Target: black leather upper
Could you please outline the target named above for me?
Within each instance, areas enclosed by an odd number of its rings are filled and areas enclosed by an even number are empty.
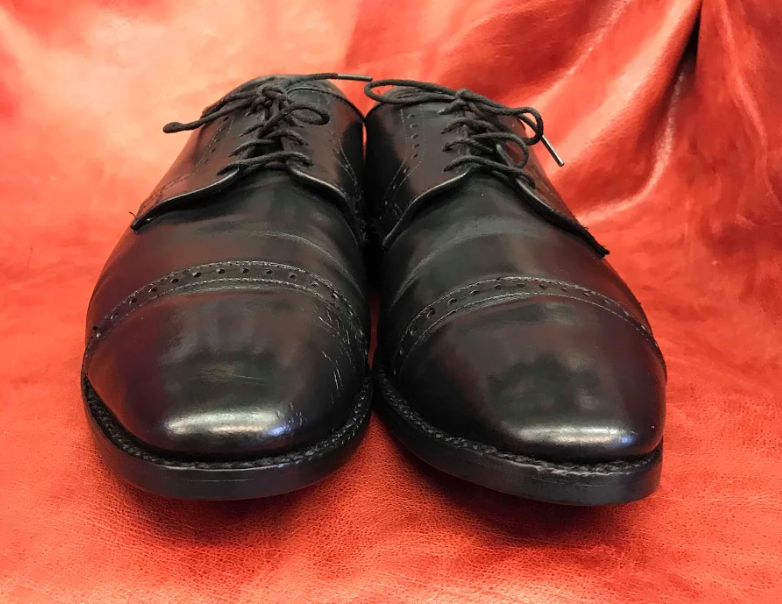
[[[422,417],[446,432],[496,446],[501,450],[552,460],[608,461],[651,452],[661,441],[664,416],[664,363],[643,311],[629,289],[603,257],[605,251],[577,222],[544,174],[533,152],[524,169],[534,186],[470,164],[443,171],[455,157],[473,152],[463,145],[447,149],[447,143],[469,134],[467,127],[442,134],[450,122],[466,113],[441,113],[450,103],[432,100],[403,105],[380,102],[367,116],[367,200],[370,218],[382,246],[382,300],[378,357],[400,392]],[[516,118],[499,117],[507,129],[524,133]],[[393,98],[416,97],[407,88],[393,88],[388,94]],[[507,143],[503,151],[518,161],[518,149]]]
[[[86,350],[83,369],[92,388],[130,434],[152,448],[194,458],[241,457],[295,449],[324,438],[345,420],[365,374],[369,322],[361,248],[363,236],[362,197],[362,116],[330,82],[289,82],[285,77],[270,79],[285,84],[290,100],[304,99],[329,113],[327,125],[296,124],[305,144],[288,141],[312,159],[312,166],[292,162],[281,169],[217,173],[233,159],[231,152],[248,139],[241,135],[248,127],[274,115],[274,106],[257,112],[236,111],[196,130],[167,174],[139,210],[136,220],[122,237],[99,278],[88,310]],[[270,78],[255,80],[260,86]]]

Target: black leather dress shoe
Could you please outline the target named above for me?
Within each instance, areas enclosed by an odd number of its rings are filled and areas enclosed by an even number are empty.
[[[375,362],[380,414],[402,442],[425,461],[445,472],[493,489],[538,500],[586,505],[626,502],[646,496],[657,487],[661,467],[665,372],[663,359],[639,303],[603,257],[608,252],[579,224],[551,185],[529,147],[540,141],[560,161],[543,135],[543,122],[534,108],[508,108],[472,92],[401,80],[368,83],[366,93],[379,102],[367,116],[367,190],[368,210],[382,247],[382,305]],[[375,87],[396,86],[381,96]]]
[[[273,76],[249,81],[206,109],[200,119],[189,124],[169,124],[164,131],[194,130],[181,154],[140,210],[103,269],[89,306],[82,384],[88,419],[99,450],[109,465],[131,483],[154,493],[184,498],[241,499],[289,492],[321,479],[342,464],[357,445],[369,418],[371,382],[367,367],[369,320],[361,246],[364,237],[362,187],[362,115],[327,79],[362,79],[366,77],[319,74],[311,76]]]

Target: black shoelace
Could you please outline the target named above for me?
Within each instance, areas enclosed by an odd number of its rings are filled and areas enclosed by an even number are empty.
[[[524,170],[530,158],[530,146],[541,142],[560,167],[565,164],[544,135],[542,119],[538,111],[531,107],[508,107],[467,89],[455,90],[434,84],[402,79],[374,80],[365,86],[365,93],[377,102],[405,106],[428,102],[445,102],[450,103],[439,112],[444,115],[455,113],[461,114],[445,127],[443,134],[463,126],[467,133],[463,136],[444,145],[444,152],[459,145],[470,150],[470,154],[457,157],[446,165],[444,169],[449,170],[466,165],[472,165],[504,175],[508,178],[535,188],[534,178]],[[548,204],[536,195],[523,195],[529,207],[548,222],[578,237],[602,257],[609,253],[578,221]],[[532,132],[532,136],[523,136],[498,119],[504,115],[519,120]],[[409,89],[391,96],[374,92],[375,88],[393,86]],[[508,150],[507,145],[512,145],[518,149],[520,160],[515,162]]]
[[[303,138],[291,128],[307,124],[319,126],[328,123],[330,118],[327,111],[311,103],[291,100],[288,92],[294,84],[324,80],[347,80],[371,82],[372,78],[368,76],[336,73],[319,73],[299,76],[282,76],[278,78],[251,81],[236,89],[205,109],[199,119],[188,123],[172,122],[163,127],[163,132],[172,133],[196,129],[235,112],[245,111],[251,114],[266,110],[266,119],[242,132],[240,136],[246,136],[255,133],[254,138],[238,146],[230,155],[234,157],[248,151],[252,152],[248,157],[236,160],[223,167],[217,174],[229,173],[234,170],[247,171],[259,169],[287,169],[290,161],[300,162],[305,165],[312,165],[312,160],[307,154],[297,151],[283,150],[282,142],[285,138],[305,145]]]
[[[445,145],[442,150],[446,151],[458,146],[468,147],[472,153],[453,160],[444,169],[451,170],[463,165],[476,165],[523,180],[531,187],[535,187],[534,180],[523,170],[530,157],[529,146],[542,142],[559,166],[565,165],[543,133],[543,120],[538,111],[531,107],[508,107],[467,89],[455,90],[434,84],[402,79],[387,79],[370,82],[365,87],[366,95],[378,102],[400,105],[411,105],[425,102],[442,101],[451,103],[439,113],[444,114],[463,112],[470,114],[457,118],[443,130],[443,134],[464,126],[468,134]],[[529,137],[519,135],[497,120],[497,116],[508,116],[516,118],[528,127],[533,134]],[[395,97],[377,93],[373,89],[386,86],[395,86],[413,89],[418,93],[400,95]],[[514,144],[522,158],[515,163],[502,143]]]

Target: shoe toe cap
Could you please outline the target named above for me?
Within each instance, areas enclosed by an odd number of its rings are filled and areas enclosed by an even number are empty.
[[[428,421],[447,432],[494,446],[503,451],[542,459],[570,461],[611,461],[650,453],[661,442],[664,417],[664,369],[651,341],[628,319],[589,304],[567,301],[536,300],[513,302],[470,311],[446,323],[413,350],[400,372],[396,382],[416,410]]]
[[[317,318],[323,316],[322,302],[293,292],[214,292],[195,295],[164,298],[138,310],[112,331],[90,359],[87,377],[96,393],[126,431],[145,447],[187,457],[209,459],[272,455],[303,448],[327,437],[346,420],[362,381],[364,368],[357,360],[356,347]]]

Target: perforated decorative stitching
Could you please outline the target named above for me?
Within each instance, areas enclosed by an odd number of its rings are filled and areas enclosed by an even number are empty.
[[[508,276],[479,281],[449,292],[423,308],[410,322],[403,332],[392,361],[391,371],[394,376],[400,372],[411,352],[426,340],[428,336],[448,319],[458,314],[493,303],[499,303],[513,299],[522,299],[534,296],[543,296],[574,299],[595,305],[613,314],[628,323],[649,343],[664,366],[664,361],[658,345],[650,331],[617,301],[595,291],[576,285],[549,279]]]
[[[237,285],[252,287],[286,287],[305,292],[320,299],[326,304],[325,319],[332,324],[326,324],[337,334],[344,332],[351,339],[357,341],[360,349],[364,350],[367,338],[358,320],[359,314],[331,283],[308,271],[287,265],[260,261],[236,261],[205,264],[170,273],[134,291],[121,301],[92,327],[92,333],[85,350],[85,359],[89,358],[94,352],[98,342],[105,337],[133,312],[160,297],[202,286],[220,284],[227,289],[235,289]]]

